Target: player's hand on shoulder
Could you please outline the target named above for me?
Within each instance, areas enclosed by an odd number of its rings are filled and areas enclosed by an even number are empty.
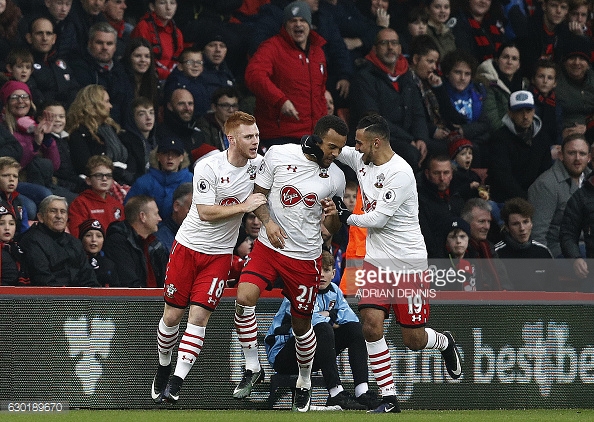
[[[267,203],[267,198],[264,194],[260,193],[253,193],[248,196],[248,197],[244,203],[245,207],[246,207],[244,211],[247,212],[251,212],[258,208],[260,206]]]

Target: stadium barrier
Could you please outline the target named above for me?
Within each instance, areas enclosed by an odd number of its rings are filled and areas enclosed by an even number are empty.
[[[435,409],[594,407],[594,294],[577,293],[493,292],[438,292],[432,300],[430,326],[438,330],[452,330],[463,355],[463,378],[453,381],[447,376],[438,351],[413,352],[402,347],[398,326],[392,318],[386,321],[387,337],[393,360],[393,371],[402,408]],[[66,403],[72,408],[128,408],[147,409],[157,407],[151,400],[149,391],[156,367],[156,328],[163,309],[161,289],[20,288],[0,287],[0,400],[14,402],[48,401]],[[233,324],[234,289],[228,289],[219,307],[210,320],[202,353],[185,382],[177,408],[222,409],[266,409],[272,371],[266,363],[266,381],[256,386],[249,400],[239,401],[231,399],[232,392],[242,373],[242,359]],[[261,361],[266,362],[262,339],[281,301],[277,291],[266,294],[258,306]],[[339,361],[344,385],[352,391],[352,382],[347,359],[344,355]],[[317,387],[313,404],[325,404],[326,392]],[[275,407],[287,408],[290,392],[286,391]],[[370,372],[370,385],[376,387]]]

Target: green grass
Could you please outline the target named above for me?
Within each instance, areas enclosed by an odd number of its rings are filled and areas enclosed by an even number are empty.
[[[287,411],[240,411],[168,410],[72,410],[63,414],[48,414],[42,415],[29,413],[17,415],[2,411],[0,418],[3,422],[22,421],[37,421],[110,422],[114,421],[137,422],[159,422],[168,421],[181,422],[190,421],[194,422],[199,421],[217,422],[222,421],[247,422],[282,422],[289,421],[310,422],[319,422],[321,418],[329,421],[340,418],[340,422],[350,422],[373,421],[378,419],[389,420],[424,422],[435,421],[489,422],[524,421],[589,421],[594,420],[594,409],[561,409],[549,410],[541,409],[531,410],[475,410],[445,411],[423,410],[407,410],[398,415],[391,414],[387,416],[366,414],[362,412],[310,412],[306,414],[298,414]]]

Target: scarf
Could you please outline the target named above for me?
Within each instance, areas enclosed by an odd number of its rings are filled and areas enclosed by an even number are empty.
[[[437,127],[445,128],[446,124],[440,114],[439,109],[439,104],[437,98],[435,94],[431,88],[428,83],[420,79],[415,72],[412,72],[413,81],[416,83],[420,90],[425,108],[430,118],[432,123]]]
[[[535,86],[531,86],[531,92],[532,92],[535,99],[538,103],[545,104],[552,107],[556,107],[556,98],[555,91],[553,90],[552,89],[548,96],[545,97]]]
[[[498,289],[498,290],[502,290],[500,281],[498,273],[493,264],[493,256],[490,244],[487,240],[480,241],[470,238],[469,241],[470,245],[478,252],[479,258],[484,258],[494,278],[495,283]]]
[[[484,96],[477,90],[472,82],[461,92],[458,91],[453,88],[447,79],[444,82],[447,91],[451,101],[457,112],[466,118],[468,122],[472,122],[478,120],[482,112],[482,108],[484,99]]]
[[[365,58],[369,61],[375,66],[382,71],[387,74],[392,83],[393,88],[398,92],[400,92],[400,90],[398,82],[398,78],[404,74],[408,71],[408,61],[403,55],[399,55],[395,68],[393,73],[387,67],[377,56],[374,51],[371,51]]]
[[[473,39],[475,44],[476,51],[474,55],[478,58],[480,62],[494,57],[495,52],[497,51],[502,43],[503,37],[501,30],[499,26],[499,22],[491,22],[490,16],[486,14],[481,23],[469,15],[468,21]]]
[[[126,163],[128,156],[128,152],[127,150],[118,137],[113,127],[104,123],[100,125],[97,131],[98,134],[105,144],[106,148],[106,155],[111,158],[113,162],[119,162]]]

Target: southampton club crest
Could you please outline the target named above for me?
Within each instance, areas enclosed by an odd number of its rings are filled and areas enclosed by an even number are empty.
[[[323,178],[327,178],[329,177],[328,170],[327,168],[320,168],[320,170],[319,177]]]
[[[168,284],[166,287],[166,290],[165,295],[169,298],[173,298],[174,295],[177,291],[176,287],[172,284]]]
[[[247,172],[249,175],[250,180],[255,180],[257,171],[257,167],[255,165],[251,165],[251,163],[247,170]]]
[[[383,188],[383,184],[385,180],[385,177],[383,173],[381,173],[377,176],[377,180],[374,186],[379,189]]]

